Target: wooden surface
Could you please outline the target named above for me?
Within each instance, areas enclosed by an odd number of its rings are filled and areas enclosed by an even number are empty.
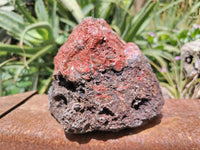
[[[79,150],[85,150],[89,149],[93,150],[98,149],[106,150],[121,149],[128,150],[126,149],[134,150],[132,149],[159,150],[200,150],[200,100],[183,100],[171,99],[165,100],[165,104],[161,115],[156,118],[146,125],[142,127],[134,129],[126,129],[116,133],[108,132],[94,132],[82,135],[66,135],[58,122],[51,116],[48,110],[48,95],[33,95],[32,97],[5,115],[0,120],[0,149],[5,150],[19,149],[32,150],[30,149],[36,150],[43,149],[48,150],[52,149]],[[18,99],[20,102],[20,97],[30,97],[31,93],[25,93],[23,94],[1,98],[0,99],[0,106],[4,107],[7,103],[13,99]]]
[[[0,97],[0,119],[7,114],[16,108],[24,103],[24,102],[37,93],[37,91],[29,91],[31,92],[22,93],[24,94],[19,94],[12,96],[12,95],[10,96]]]

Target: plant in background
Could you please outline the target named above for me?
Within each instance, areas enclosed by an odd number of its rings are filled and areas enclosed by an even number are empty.
[[[177,31],[167,32],[160,31],[155,34],[154,33],[150,33],[146,35],[148,41],[151,49],[147,49],[143,51],[145,55],[149,56],[151,59],[149,60],[153,67],[158,71],[157,73],[157,77],[158,77],[163,90],[166,95],[171,98],[192,98],[195,93],[193,93],[192,88],[196,84],[200,83],[200,79],[197,78],[197,77],[192,80],[186,77],[184,79],[183,72],[183,66],[180,55],[181,55],[181,51],[180,50],[182,45],[185,43],[199,39],[200,34],[200,30],[199,26],[195,25],[188,30],[185,30],[178,32]]]
[[[35,1],[35,12],[36,16],[34,18],[21,0],[15,0],[15,9],[18,13],[6,10],[0,9],[0,27],[7,31],[8,34],[12,36],[15,40],[20,41],[12,45],[4,44],[0,43],[0,55],[1,59],[0,70],[1,74],[0,93],[2,95],[12,94],[29,90],[34,90],[39,88],[39,90],[42,94],[47,88],[51,81],[51,77],[53,65],[51,60],[57,49],[57,40],[59,37],[59,25],[58,18],[56,14],[57,5],[54,1],[48,12],[42,0]],[[39,78],[40,75],[41,81]]]
[[[158,7],[155,8],[154,17],[149,26],[148,30],[141,35],[141,39],[143,42],[146,38],[147,43],[141,42],[142,44],[138,42],[144,54],[148,57],[150,62],[154,68],[163,90],[165,94],[172,98],[192,98],[191,87],[196,83],[189,84],[192,86],[188,86],[188,78],[183,79],[183,69],[181,60],[179,60],[181,54],[180,50],[183,44],[200,38],[200,34],[198,28],[200,27],[196,24],[200,23],[199,13],[200,9],[200,2],[196,0],[192,0],[185,2],[184,0],[180,0],[176,1],[174,0],[173,1],[160,3]],[[194,82],[200,82],[198,80]]]

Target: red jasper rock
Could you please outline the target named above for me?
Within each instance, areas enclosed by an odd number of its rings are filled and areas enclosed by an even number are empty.
[[[90,17],[83,20],[81,24],[74,28],[67,41],[59,50],[57,55],[54,60],[55,67],[54,72],[54,80],[49,91],[49,108],[51,113],[62,126],[66,132],[74,134],[90,132],[95,130],[106,131],[118,131],[125,128],[131,128],[141,126],[149,120],[161,113],[161,109],[164,102],[157,78],[153,72],[147,58],[143,55],[138,46],[133,43],[125,43],[109,26],[103,19],[95,19]]]

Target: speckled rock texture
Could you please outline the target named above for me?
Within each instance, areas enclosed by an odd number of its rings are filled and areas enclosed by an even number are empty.
[[[131,128],[140,126],[146,123],[151,119],[160,114],[164,102],[157,78],[153,72],[147,58],[143,55],[138,46],[133,43],[125,43],[109,26],[103,19],[95,19],[90,17],[83,20],[81,24],[74,28],[67,41],[59,50],[57,55],[54,60],[55,67],[54,72],[54,79],[51,87],[49,91],[49,109],[52,115],[62,126],[67,133],[72,134],[80,134],[98,130],[101,131],[118,131],[125,128]]]

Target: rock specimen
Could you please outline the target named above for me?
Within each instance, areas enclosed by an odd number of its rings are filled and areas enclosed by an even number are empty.
[[[193,81],[193,85],[192,87],[186,96],[186,98],[190,98],[191,94],[192,95],[191,99],[199,99],[200,97],[200,82],[197,82],[195,85],[194,82],[197,81],[199,77],[200,79],[200,39],[189,43],[186,43],[181,49],[181,58],[183,65],[184,77],[188,79],[188,87]]]
[[[192,78],[196,75],[200,75],[200,39],[189,43],[186,43],[181,49],[181,56],[183,64],[183,68],[185,77],[187,76],[188,78]]]
[[[73,134],[77,134],[89,132],[96,130],[105,131],[118,131],[125,128],[131,128],[140,126],[147,122],[154,117],[161,113],[161,109],[164,102],[159,85],[158,81],[150,66],[146,57],[142,54],[137,45],[133,43],[125,43],[109,26],[103,19],[85,18],[81,24],[74,28],[66,43],[60,48],[58,53],[54,60],[55,67],[54,72],[54,80],[49,91],[49,108],[51,113],[62,126],[67,133]]]

